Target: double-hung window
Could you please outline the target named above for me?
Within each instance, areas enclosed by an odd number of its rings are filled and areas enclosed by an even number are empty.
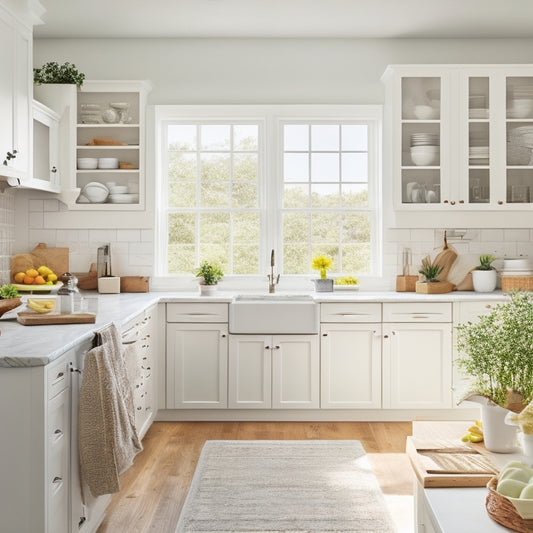
[[[276,250],[276,270],[284,275],[310,276],[312,259],[318,255],[330,255],[333,260],[331,272],[341,275],[378,276],[380,268],[380,171],[381,108],[377,106],[156,106],[157,184],[156,276],[189,280],[199,263],[205,260],[218,262],[226,276],[264,276],[270,267],[270,250]]]

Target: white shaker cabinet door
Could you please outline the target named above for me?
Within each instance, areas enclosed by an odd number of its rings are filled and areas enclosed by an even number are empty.
[[[397,409],[436,409],[452,407],[452,337],[451,324],[447,323],[393,323],[383,325],[383,407]]]
[[[265,408],[270,408],[272,404],[271,384],[272,376],[271,366],[272,362],[271,336],[257,335],[231,335],[229,345],[228,405],[229,408],[250,408],[254,409]]]
[[[227,325],[213,323],[195,324],[173,323],[167,325],[167,408],[197,408],[210,409],[227,407],[227,368],[228,338]]]
[[[381,324],[353,324],[323,324],[321,330],[321,408],[332,409],[381,408]]]
[[[319,344],[317,335],[279,335],[272,338],[272,407],[289,409],[319,408]]]

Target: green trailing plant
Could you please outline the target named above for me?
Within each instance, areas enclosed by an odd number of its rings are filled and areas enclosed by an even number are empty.
[[[480,264],[476,267],[476,271],[477,270],[485,271],[494,270],[494,268],[491,263],[497,258],[489,254],[485,254],[480,256],[479,260]]]
[[[19,297],[19,293],[17,289],[14,285],[10,284],[7,284],[0,287],[0,298],[2,299],[6,299],[15,298]]]
[[[426,278],[425,282],[438,282],[439,280],[437,279],[439,275],[442,271],[443,267],[437,264],[433,264],[427,257],[422,260],[421,267],[418,272]]]
[[[82,87],[86,74],[80,73],[74,64],[66,62],[62,65],[60,65],[55,61],[45,63],[42,67],[33,69],[34,85],[49,84],[75,84],[78,88],[78,89]]]
[[[220,267],[216,264],[203,261],[197,271],[196,276],[202,278],[203,284],[208,285],[213,285],[217,284],[219,280],[221,280],[224,274]]]
[[[487,397],[495,403],[503,407],[510,391],[522,396],[525,406],[533,399],[533,292],[510,292],[511,301],[497,305],[489,314],[480,316],[477,323],[461,324],[457,326],[457,345],[459,356],[455,364],[471,379],[472,391]]]

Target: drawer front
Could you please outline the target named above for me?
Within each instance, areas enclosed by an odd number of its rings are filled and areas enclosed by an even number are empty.
[[[383,322],[452,322],[452,303],[420,303],[383,303]]]
[[[454,304],[454,323],[457,324],[472,322],[476,322],[481,315],[489,314],[498,304],[504,302],[486,301],[479,301],[473,302],[459,302]]]
[[[166,306],[167,318],[167,322],[178,322],[195,323],[202,322],[211,323],[228,322],[228,303],[168,303]]]
[[[69,380],[69,371],[67,357],[61,357],[59,361],[48,365],[47,370],[47,382],[48,400],[54,397],[68,386]]]
[[[381,322],[381,303],[322,303],[320,310],[321,322],[326,323],[370,323]]]

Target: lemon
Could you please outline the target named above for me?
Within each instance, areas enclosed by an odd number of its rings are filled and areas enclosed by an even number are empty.
[[[33,278],[37,277],[39,274],[39,272],[37,270],[33,269],[29,269],[26,271],[26,275]]]
[[[44,277],[52,273],[52,271],[49,267],[42,265],[44,266],[40,266],[37,270],[38,270],[38,274]]]
[[[52,272],[47,275],[46,280],[53,283],[53,282],[57,281],[58,278],[57,275]]]

